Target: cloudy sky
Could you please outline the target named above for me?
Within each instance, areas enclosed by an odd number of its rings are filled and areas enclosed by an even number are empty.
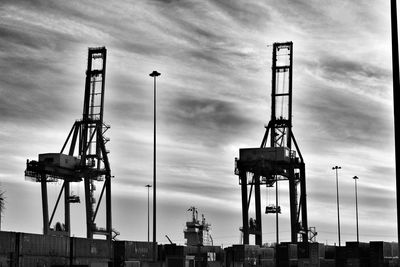
[[[106,46],[108,52],[104,119],[112,127],[107,133],[111,140],[107,145],[113,176],[113,225],[121,234],[120,239],[147,240],[147,193],[145,185],[152,182],[153,110],[153,79],[147,75],[154,70],[162,72],[157,81],[157,104],[158,242],[167,243],[166,234],[176,243],[184,244],[183,230],[190,206],[196,206],[212,225],[214,243],[228,245],[240,242],[241,202],[238,177],[233,174],[234,160],[240,148],[259,146],[270,117],[271,68],[272,43],[294,41],[293,106],[293,130],[306,163],[309,225],[316,227],[319,242],[337,243],[336,192],[334,166],[339,165],[340,202],[342,241],[355,240],[355,204],[353,175],[359,176],[360,241],[396,239],[395,185],[389,1],[302,0],[232,1],[213,0],[76,1],[4,1],[0,3],[0,185],[7,198],[2,224],[2,230],[40,233],[42,228],[40,192],[40,185],[24,180],[25,159],[37,159],[38,153],[59,152],[74,121],[81,118],[88,47]],[[282,207],[280,234],[282,242],[290,239],[287,184],[280,183],[280,200]],[[85,236],[84,203],[72,207],[72,231],[75,236]],[[276,239],[273,215],[264,215],[264,242],[272,242]],[[49,184],[50,208],[53,204],[61,184]],[[262,191],[263,206],[273,201],[273,191]],[[84,198],[82,184],[72,185],[73,192]],[[61,220],[62,210],[56,219]]]

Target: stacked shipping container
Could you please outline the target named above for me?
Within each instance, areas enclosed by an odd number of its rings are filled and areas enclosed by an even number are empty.
[[[44,266],[65,265],[69,264],[70,254],[70,241],[69,237],[61,236],[41,235],[37,234],[21,233],[16,233],[17,246],[18,256],[18,260],[19,266]]]
[[[106,240],[94,239],[79,238],[71,237],[71,261],[73,265],[86,265],[90,266],[94,265],[97,267],[108,267],[109,263],[113,262],[112,243]]]
[[[397,244],[378,241],[368,243],[348,242],[342,247],[330,246],[316,243],[302,244],[283,243],[278,245],[276,249],[271,247],[262,247],[251,245],[236,245],[223,249],[217,246],[182,246],[171,244],[158,246],[158,262],[153,262],[152,244],[146,242],[124,241],[115,241],[111,242],[104,240],[22,233],[0,232],[0,267],[7,266],[16,267],[47,266],[74,266],[107,267],[111,266],[164,267],[236,267],[259,266],[263,267],[282,266],[318,267],[349,266],[364,266],[369,267],[398,266],[398,257]]]

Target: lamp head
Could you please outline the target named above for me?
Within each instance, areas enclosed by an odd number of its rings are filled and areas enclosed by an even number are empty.
[[[149,74],[149,76],[154,77],[160,76],[162,74],[154,70],[153,72]]]

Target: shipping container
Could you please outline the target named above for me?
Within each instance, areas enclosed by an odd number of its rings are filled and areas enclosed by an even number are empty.
[[[309,243],[310,247],[310,258],[312,263],[314,259],[321,259],[325,258],[325,245],[321,243]]]
[[[141,267],[140,262],[141,261],[125,261],[123,266],[126,267]],[[120,265],[115,265],[118,266],[122,266]]]
[[[84,259],[93,258],[111,261],[112,257],[112,243],[106,240],[96,239],[91,239],[71,237],[72,247],[72,255],[73,259],[86,258]]]
[[[325,258],[325,245],[321,243],[299,243],[297,244],[298,250],[298,258],[310,259],[311,264],[312,263],[316,263],[320,259]]]
[[[336,247],[335,250],[335,257],[336,267],[346,267],[346,247]]]
[[[137,261],[141,262],[146,261],[153,261],[153,243],[149,242],[125,241],[113,241],[114,255],[114,259],[118,266],[125,261]]]
[[[277,255],[277,259],[284,261],[289,260],[293,260],[298,258],[297,251],[297,244],[289,243],[282,243],[278,245],[277,246],[277,252],[276,250]]]
[[[309,243],[298,243],[297,248],[298,259],[308,259],[309,255]]]
[[[325,248],[324,244],[318,243],[299,243],[298,246],[298,250],[299,266],[306,266],[319,267],[320,265],[320,260],[325,258]]]
[[[171,256],[166,258],[166,267],[185,267],[185,263],[186,261],[184,257],[177,257]]]
[[[140,265],[140,267],[166,267],[166,263],[164,262],[141,262]],[[113,266],[116,267],[118,266]]]
[[[260,259],[260,266],[263,267],[275,267],[275,260],[273,259]]]
[[[257,263],[260,247],[257,245],[233,245],[234,258],[235,262],[243,262],[249,264],[253,264]]]
[[[277,264],[277,267],[297,267],[298,265],[298,260],[296,259],[291,259],[287,260],[279,260]]]
[[[274,259],[275,257],[275,249],[273,248],[269,248],[263,247],[265,248],[260,248],[259,253],[260,259]]]
[[[14,232],[10,232],[0,231],[0,255],[3,256],[8,256],[11,254],[9,253],[14,253],[16,248],[16,233]]]
[[[390,243],[392,244],[392,253],[393,257],[397,257],[399,256],[398,251],[398,243],[394,242]]]
[[[14,258],[9,255],[7,256],[8,255],[0,256],[0,267],[5,267],[14,266],[15,263],[14,263],[13,259]]]
[[[229,247],[224,249],[225,253],[225,258],[224,260],[226,267],[232,267],[234,262],[234,258],[233,247]]]
[[[356,259],[365,258],[369,258],[369,243],[357,242],[346,242],[346,258],[348,259],[352,259],[352,258]]]
[[[48,256],[70,258],[70,241],[69,237],[61,236],[41,235],[37,234],[23,233],[17,233],[16,238],[17,236],[19,247],[18,252],[20,256],[39,256],[48,257]]]
[[[170,256],[174,256],[183,257],[185,256],[185,247],[183,246],[178,245],[174,244],[168,244],[164,245],[164,252],[166,257]]]
[[[298,267],[310,267],[310,262],[308,258],[299,258],[298,261]]]
[[[365,267],[363,266],[368,267],[364,265],[360,265],[361,263],[360,259],[352,258],[349,259],[348,258],[346,262],[347,266],[348,267],[358,267],[362,266]]]
[[[385,242],[381,241],[371,241],[370,244],[370,252],[369,254],[370,266],[382,267],[385,266],[385,259],[391,259],[393,258],[392,247],[392,243]]]
[[[232,267],[241,266],[247,267],[248,266],[258,266],[256,265],[260,263],[259,262],[260,247],[256,245],[234,245],[231,247],[225,248],[225,258],[226,266]]]
[[[21,267],[40,267],[59,266],[69,266],[69,258],[62,257],[48,256],[20,256],[19,258],[19,262],[18,266]]]
[[[328,259],[335,259],[336,257],[336,246],[330,245],[325,245],[325,258]]]
[[[80,257],[78,258],[73,258],[72,260],[72,264],[75,266],[80,266],[99,267],[107,267],[112,263],[110,260],[103,258],[104,259],[94,258],[93,257],[87,258]]]
[[[335,260],[333,259],[321,259],[320,262],[320,267],[335,267],[336,265]]]
[[[387,267],[385,266],[390,267],[398,267],[399,265],[399,259],[395,258],[396,259],[390,259],[386,260],[385,258],[385,265],[383,266]]]

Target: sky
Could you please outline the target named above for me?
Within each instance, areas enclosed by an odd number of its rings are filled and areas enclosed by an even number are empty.
[[[173,242],[184,244],[183,228],[190,215],[188,208],[195,205],[211,225],[214,244],[226,246],[240,243],[241,199],[238,177],[234,175],[234,159],[242,148],[259,146],[270,118],[271,71],[272,43],[293,41],[293,132],[306,163],[308,214],[308,225],[316,227],[318,242],[333,244],[337,242],[336,188],[334,166],[340,166],[339,182],[341,232],[342,242],[356,240],[354,176],[358,176],[358,193],[360,241],[382,240],[395,241],[397,236],[396,224],[393,109],[390,33],[390,1],[299,0],[239,1],[218,0],[66,1],[18,1],[2,0],[0,7],[0,187],[5,193],[6,201],[1,224],[2,230],[38,233],[42,231],[40,184],[24,180],[26,159],[37,160],[38,154],[59,152],[74,122],[82,117],[84,86],[88,47],[106,46],[107,50],[107,65],[104,121],[111,126],[107,134],[111,141],[107,143],[112,173],[112,206],[113,226],[120,234],[120,240],[147,240],[147,184],[152,184],[153,134],[153,80],[149,75],[154,69],[161,73],[157,80],[157,242],[168,243],[167,234]],[[282,181],[279,194],[282,211],[280,218],[280,241],[290,241],[288,186]],[[85,237],[84,204],[72,205],[72,235]],[[263,242],[275,242],[275,219],[270,215],[263,215]],[[48,185],[50,211],[61,186],[59,182]],[[273,203],[274,191],[262,188],[263,206]],[[71,190],[84,199],[82,183],[72,185]],[[62,220],[62,209],[54,219]]]

